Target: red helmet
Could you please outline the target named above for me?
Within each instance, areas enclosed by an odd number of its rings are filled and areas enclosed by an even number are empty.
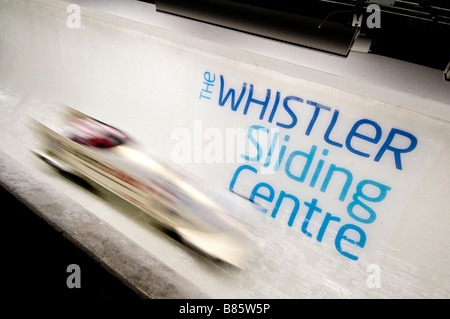
[[[121,131],[109,125],[91,118],[81,118],[74,121],[70,124],[71,128],[69,138],[75,142],[84,145],[102,148],[107,148],[117,146],[123,144],[128,140],[128,136]]]

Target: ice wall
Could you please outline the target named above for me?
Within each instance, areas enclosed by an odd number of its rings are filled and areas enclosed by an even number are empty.
[[[83,7],[78,22],[65,1],[2,1],[0,5],[0,63],[1,149],[30,171],[37,179],[69,197],[131,240],[208,296],[220,298],[256,297],[271,298],[322,298],[449,297],[449,188],[450,174],[447,164],[450,158],[448,104],[442,101],[442,86],[430,88],[428,96],[412,94],[411,90],[387,91],[368,81],[361,84],[332,72],[331,65],[326,71],[295,73],[279,60],[238,50],[184,33],[133,21]],[[161,233],[141,212],[107,193],[98,196],[58,176],[33,157],[29,150],[35,143],[28,126],[28,115],[59,129],[58,109],[61,102],[124,129],[150,150],[163,157],[174,160],[175,149],[182,153],[179,165],[199,176],[253,198],[264,207],[254,231],[256,246],[244,270],[231,269],[206,259]],[[236,148],[228,145],[227,132],[242,130],[246,148],[227,160],[226,153]],[[373,63],[374,58],[383,71],[373,77],[390,77],[385,65],[394,62],[358,54],[354,61]],[[395,73],[400,81],[415,83],[406,71]],[[423,76],[435,76],[435,70],[423,69]],[[375,92],[390,92],[377,98]],[[342,88],[332,81],[346,83]]]

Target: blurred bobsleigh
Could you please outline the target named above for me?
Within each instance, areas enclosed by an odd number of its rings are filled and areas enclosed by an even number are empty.
[[[61,135],[36,120],[34,128],[42,144],[41,149],[33,151],[38,157],[57,169],[95,182],[136,206],[157,220],[166,228],[175,232],[186,242],[212,257],[240,267],[246,259],[250,246],[248,226],[239,216],[245,214],[252,214],[253,207],[250,202],[225,189],[218,188],[188,174],[176,166],[143,152],[127,134],[120,130],[73,109],[67,107],[67,130]]]

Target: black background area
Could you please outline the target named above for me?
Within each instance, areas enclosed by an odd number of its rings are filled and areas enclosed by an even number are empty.
[[[0,187],[0,197],[2,205],[2,241],[4,252],[2,258],[3,280],[2,289],[7,292],[8,297],[24,299],[46,299],[50,300],[59,299],[111,299],[130,300],[142,298],[83,251],[33,212],[2,187]],[[77,264],[80,268],[80,288],[68,288],[66,282],[71,273],[66,271],[69,264]]]

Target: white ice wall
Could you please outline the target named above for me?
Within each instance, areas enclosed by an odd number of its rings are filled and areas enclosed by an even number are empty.
[[[233,31],[207,26],[202,36],[199,23],[187,24],[192,30],[169,29],[167,21],[188,23],[153,12],[155,21],[147,19],[142,23],[81,7],[80,28],[68,28],[67,2],[46,0],[1,0],[0,5],[0,102],[2,113],[0,125],[4,137],[0,142],[0,148],[24,165],[37,177],[68,195],[141,246],[209,295],[215,297],[445,297],[450,295],[449,198],[450,173],[447,164],[450,158],[449,139],[449,85],[440,81],[439,71],[354,52],[347,60],[304,49],[300,50],[265,39],[255,39],[253,47],[247,42],[238,47],[235,41],[254,38],[240,33],[233,42]],[[270,216],[275,201],[257,199],[269,212],[258,216],[259,224],[254,230],[258,242],[246,267],[239,271],[224,268],[193,253],[164,236],[136,210],[107,194],[100,198],[54,174],[27,151],[35,144],[27,125],[29,115],[59,128],[57,114],[60,101],[127,131],[149,149],[166,158],[171,158],[174,148],[181,143],[173,134],[183,128],[205,147],[210,140],[201,135],[208,129],[247,128],[253,125],[278,128],[280,136],[290,135],[286,156],[297,150],[307,152],[316,144],[319,153],[329,149],[324,168],[331,163],[350,169],[355,179],[344,202],[335,199],[340,190],[337,183],[324,192],[285,176],[285,161],[278,173],[240,176],[235,185],[248,196],[259,181],[269,183],[278,195],[282,189],[301,198],[300,208],[292,228],[286,225],[291,208],[283,207],[275,219]],[[374,179],[393,188],[381,203],[368,203],[377,210],[377,222],[368,224],[354,221],[345,211],[356,188],[356,180]],[[381,126],[382,136],[377,144],[355,139],[353,146],[370,154],[368,159],[327,143],[323,137],[335,110],[339,110],[340,119],[331,139],[344,142],[353,124],[360,119],[369,119]],[[396,170],[394,155],[389,150],[379,163],[373,159],[393,127],[409,132],[418,138],[418,147],[412,152],[402,155],[403,171]],[[243,163],[202,163],[181,163],[187,170],[228,188],[232,177]],[[334,239],[343,223],[353,223],[365,231],[368,241],[364,248],[344,246],[360,256],[356,262],[337,252]],[[281,93],[276,121],[287,123],[292,120],[281,101],[289,95],[303,98],[303,104],[289,104],[298,114],[298,126],[288,129],[269,123],[268,116],[275,102],[276,91]],[[233,113],[229,103],[219,107],[221,74],[226,83],[224,89],[240,90],[246,81],[248,87],[239,110]],[[309,238],[301,229],[307,214],[304,202],[316,197],[324,211],[311,218]],[[253,98],[263,101],[269,89],[271,93],[267,114],[260,120],[261,105],[252,102],[246,116],[242,110],[248,98],[250,84],[254,85]],[[327,106],[309,136],[304,133],[314,112],[307,100]],[[331,223],[321,243],[316,238],[327,212],[340,217],[341,223]],[[207,99],[199,97],[205,86],[205,71],[216,76]],[[371,287],[366,281],[373,279],[372,264],[380,269],[380,287]],[[287,48],[270,54],[263,45]],[[372,137],[374,126],[367,126],[361,133]],[[292,164],[292,170],[302,171],[301,160]],[[214,40],[214,32],[228,36],[225,40]],[[310,60],[309,64],[293,56],[295,52]],[[246,163],[261,171],[261,163]]]

